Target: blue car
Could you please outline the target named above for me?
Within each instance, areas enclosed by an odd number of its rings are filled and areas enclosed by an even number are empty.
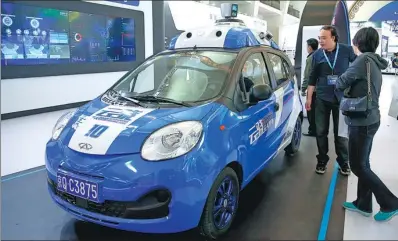
[[[214,239],[227,232],[238,210],[239,192],[281,152],[292,155],[298,151],[300,145],[303,114],[302,106],[292,64],[286,55],[280,50],[271,46],[262,33],[250,29],[241,24],[223,23],[214,26],[182,33],[172,40],[169,49],[148,58],[137,68],[128,72],[100,96],[74,111],[63,115],[55,125],[51,138],[46,145],[45,162],[48,175],[48,190],[53,201],[78,219],[117,229],[148,233],[174,233],[196,228],[205,236]]]

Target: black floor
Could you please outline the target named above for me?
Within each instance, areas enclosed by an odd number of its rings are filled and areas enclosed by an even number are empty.
[[[300,152],[294,157],[286,157],[282,154],[272,161],[266,169],[253,180],[241,194],[240,207],[237,218],[230,233],[224,240],[243,240],[247,241],[276,239],[291,240],[317,240],[323,215],[334,163],[330,162],[328,172],[322,176],[318,175],[314,172],[316,149],[316,142],[314,137],[303,137]],[[104,240],[120,241],[129,240],[154,240],[192,241],[204,239],[192,231],[170,235],[149,235],[115,230],[93,224],[77,221],[71,216],[56,206],[51,200],[47,192],[46,176],[44,171],[37,172],[2,182],[1,192],[2,204],[2,225],[1,230],[2,240],[79,240],[83,241]],[[347,178],[339,175],[337,182],[326,240],[343,240],[344,212],[340,205],[345,200],[346,194]],[[331,160],[335,159],[333,137],[329,139],[330,147],[330,156]],[[306,131],[307,123],[305,120],[304,128]]]

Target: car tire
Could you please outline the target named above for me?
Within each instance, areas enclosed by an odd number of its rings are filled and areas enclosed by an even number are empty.
[[[206,202],[203,212],[201,220],[199,225],[200,233],[207,238],[214,240],[227,233],[236,215],[238,208],[240,188],[239,180],[235,171],[229,167],[225,167],[221,172],[216,179],[211,189]],[[228,195],[228,193],[224,193],[224,197],[221,195],[223,191],[222,187],[224,184],[224,188],[228,188],[231,183],[232,185],[231,195]],[[221,207],[218,215],[214,215],[216,207],[216,202],[220,203]],[[229,220],[224,223],[220,222],[223,213],[228,215],[227,218]],[[227,211],[229,207],[231,212]]]
[[[292,138],[291,142],[285,149],[286,154],[289,155],[293,155],[298,152],[300,146],[302,134],[302,122],[300,117],[298,117],[292,134]]]

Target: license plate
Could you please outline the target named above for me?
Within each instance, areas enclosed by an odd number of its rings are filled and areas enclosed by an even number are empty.
[[[74,177],[69,176],[63,173],[58,173],[57,178],[57,189],[63,192],[88,200],[95,202],[98,202],[98,194],[99,196],[98,189],[98,184],[93,182],[91,182]]]

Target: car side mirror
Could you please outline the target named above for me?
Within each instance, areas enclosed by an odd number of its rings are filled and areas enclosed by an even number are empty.
[[[269,85],[261,84],[257,84],[259,85],[255,85],[251,88],[250,95],[250,102],[251,104],[255,104],[260,101],[269,99],[272,95],[273,93],[272,89]]]

